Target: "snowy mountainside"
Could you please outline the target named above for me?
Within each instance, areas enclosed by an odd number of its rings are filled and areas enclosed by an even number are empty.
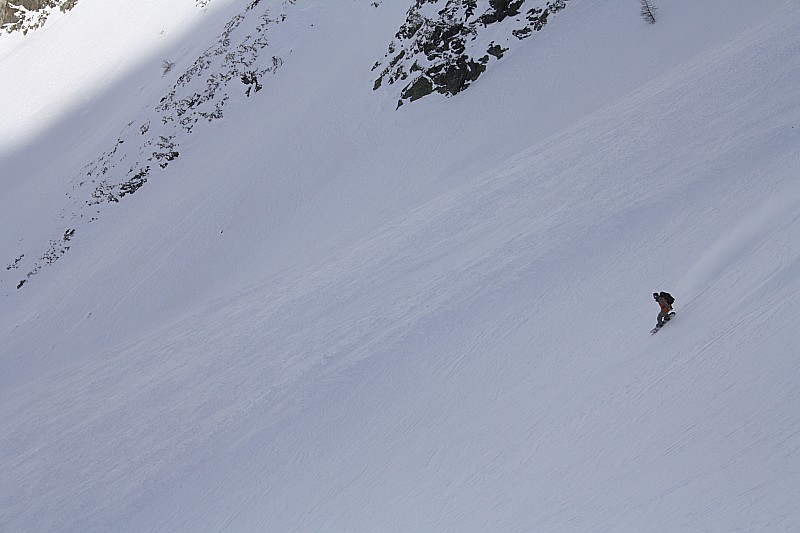
[[[224,108],[234,90],[248,97],[263,89],[264,76],[275,73],[284,62],[280,54],[289,52],[287,39],[282,40],[283,48],[271,47],[272,54],[261,54],[272,38],[267,36],[286,19],[286,13],[263,8],[253,14],[259,2],[254,0],[228,21],[215,41],[180,74],[163,97],[136,120],[129,122],[118,135],[112,147],[84,167],[79,174],[71,178],[71,185],[66,195],[69,201],[60,211],[61,224],[68,226],[61,235],[51,239],[44,253],[20,252],[7,266],[6,270],[18,270],[24,273],[16,285],[17,290],[45,267],[52,264],[70,249],[72,239],[80,227],[98,220],[101,216],[101,204],[117,203],[126,196],[134,193],[151,178],[151,173],[162,171],[180,155],[181,134],[190,135],[199,122],[206,124],[222,118]],[[174,65],[170,62],[164,65],[164,76],[170,74]]]
[[[574,0],[545,28],[491,65],[468,89],[448,98],[436,93],[398,107],[394,86],[374,91],[375,65],[415,7],[411,2],[262,2],[212,2],[201,16],[188,1],[182,39],[148,51],[118,81],[88,94],[89,103],[58,115],[52,127],[33,131],[4,117],[26,141],[3,145],[2,176],[0,253],[10,261],[63,229],[59,210],[102,208],[102,217],[77,229],[69,251],[18,290],[16,284],[31,262],[3,273],[0,312],[0,520],[8,530],[76,531],[425,530],[786,530],[799,524],[798,360],[792,330],[800,284],[800,200],[799,11],[792,1],[754,11],[746,0],[662,4],[655,26],[642,21],[634,4]],[[273,54],[284,61],[255,91],[236,75],[216,95],[226,99],[222,117],[208,122],[216,101],[200,103],[190,132],[155,109],[182,74],[217,43],[224,26],[244,12],[228,53],[257,32],[263,8],[288,15],[265,32],[269,43],[247,69],[268,68]],[[88,206],[92,186],[75,195],[72,178],[83,172],[122,137],[126,141],[104,159],[123,177],[133,161],[153,157],[147,183],[119,200]],[[9,68],[69,30],[68,21],[106,17],[104,27],[125,26],[98,2],[83,0],[59,23],[28,34],[0,59]],[[655,336],[647,335],[657,312],[649,294],[666,289],[676,296],[677,319]],[[214,75],[224,76],[227,52],[173,96],[175,103],[202,93]],[[148,142],[159,128],[174,132],[179,157],[161,162]],[[140,18],[149,35],[160,35],[164,22]],[[161,62],[173,58],[176,70],[162,77]],[[133,14],[142,1],[123,3]]]
[[[184,70],[157,103],[148,103],[148,109],[116,135],[115,142],[72,177],[66,195],[69,200],[59,211],[58,228],[52,229],[46,243],[40,243],[37,251],[28,247],[16,250],[6,261],[6,272],[22,274],[13,279],[7,275],[0,283],[11,283],[19,290],[34,276],[63,256],[74,244],[74,237],[85,225],[102,219],[102,204],[115,203],[136,191],[180,156],[180,146],[199,122],[206,124],[222,118],[224,108],[235,90],[248,97],[263,89],[264,76],[276,74],[294,45],[291,38],[278,27],[300,11],[293,2],[269,2],[249,1],[225,23],[217,39]],[[415,100],[435,90],[446,95],[454,95],[467,88],[485,69],[490,54],[499,60],[508,49],[492,41],[487,45],[484,35],[490,33],[497,38],[505,32],[503,41],[525,39],[533,30],[540,31],[547,22],[548,16],[564,9],[566,1],[546,2],[539,8],[523,1],[497,4],[468,0],[464,2],[415,2],[389,48],[393,53],[400,48],[376,81],[376,89],[386,77],[388,85],[408,78],[410,73],[418,72],[401,92],[399,104],[405,99]],[[164,76],[174,77],[175,62],[165,59],[162,64]],[[42,24],[50,6],[42,6]],[[499,33],[492,25],[505,26]],[[483,57],[474,59],[476,48]]]

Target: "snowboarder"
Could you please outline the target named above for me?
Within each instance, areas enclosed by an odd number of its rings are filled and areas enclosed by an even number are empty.
[[[658,315],[656,328],[662,327],[671,318],[670,313],[672,310],[672,303],[674,303],[674,299],[669,293],[663,292],[656,292],[652,294],[654,299],[660,306],[660,311]]]

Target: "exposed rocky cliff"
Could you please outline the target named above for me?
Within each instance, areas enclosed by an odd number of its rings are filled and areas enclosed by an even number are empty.
[[[413,101],[435,92],[451,96],[463,91],[485,71],[491,61],[499,60],[516,43],[543,29],[551,16],[565,8],[568,0],[415,0],[383,59],[374,65],[373,70],[380,71],[374,85],[375,90],[386,84],[400,83],[398,107],[406,101]]]
[[[65,12],[70,10],[76,5],[78,0],[15,0],[11,2],[7,0],[0,0],[0,28],[7,32],[20,31],[24,33],[42,26],[53,11],[58,10]]]

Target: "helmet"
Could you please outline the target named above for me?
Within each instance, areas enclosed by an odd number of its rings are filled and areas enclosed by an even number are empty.
[[[655,293],[654,291],[653,295],[654,299],[658,299],[659,295],[659,293]]]

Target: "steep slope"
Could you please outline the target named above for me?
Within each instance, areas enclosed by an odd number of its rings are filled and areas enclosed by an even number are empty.
[[[516,50],[455,98],[426,98],[395,109],[396,96],[372,92],[372,65],[407,14],[400,6],[305,4],[284,34],[297,45],[256,107],[234,104],[224,119],[194,135],[164,176],[116,207],[46,274],[3,300],[1,485],[0,520],[11,529],[310,530],[576,530],[774,529],[798,523],[798,365],[791,332],[800,280],[799,108],[800,14],[791,2],[754,14],[743,1],[713,26],[721,5],[679,2],[651,29],[626,7],[584,1],[559,14],[560,30],[537,35],[537,45]],[[647,295],[662,288],[677,296],[678,319],[655,337],[646,335],[657,311]],[[329,45],[345,34],[351,54]]]

